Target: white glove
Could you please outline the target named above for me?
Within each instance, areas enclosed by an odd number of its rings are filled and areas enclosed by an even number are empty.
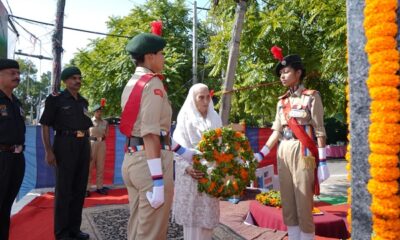
[[[326,149],[325,147],[323,148],[318,148],[319,158],[319,163],[317,171],[318,175],[318,179],[319,183],[321,183],[327,179],[328,179],[330,175],[328,167],[326,160]]]
[[[148,192],[147,191],[146,196],[151,206],[156,209],[163,205],[164,201],[164,185],[160,186],[153,186],[153,192]]]
[[[262,149],[261,148],[260,152],[256,153],[254,153],[254,158],[259,162],[261,162],[264,158],[270,151],[270,150],[265,144]]]
[[[180,145],[177,142],[176,143],[172,137],[172,142],[171,146],[172,150],[178,154],[185,160],[190,163],[192,163],[193,155],[198,154],[203,154],[196,149],[186,148]]]
[[[160,207],[164,202],[164,184],[162,170],[161,158],[155,158],[153,159],[148,159],[147,161],[151,176],[152,176],[153,182],[153,190],[152,192],[148,192],[146,193],[146,197],[147,197],[151,206],[156,209]]]

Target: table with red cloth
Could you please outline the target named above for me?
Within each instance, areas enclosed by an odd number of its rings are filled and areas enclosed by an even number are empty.
[[[327,145],[326,148],[326,157],[329,158],[344,158],[346,153],[346,146],[339,146],[331,145]]]
[[[340,214],[337,215],[333,212],[328,212],[323,210],[323,207],[319,207],[324,214],[314,216],[315,230],[315,235],[332,238],[346,239],[350,237],[350,235],[347,229],[345,216]],[[282,209],[263,205],[257,201],[250,201],[249,210],[250,212],[255,224],[260,227],[285,231],[287,231],[287,228],[283,221]]]

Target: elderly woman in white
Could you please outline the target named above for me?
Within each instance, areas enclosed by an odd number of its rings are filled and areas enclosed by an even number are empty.
[[[184,240],[211,240],[213,229],[219,224],[219,199],[197,191],[197,186],[198,180],[203,176],[202,172],[193,169],[192,163],[185,160],[177,156],[176,162],[175,191],[173,205],[173,214],[177,223],[184,226]],[[190,88],[189,93],[178,115],[176,128],[173,137],[179,144],[186,148],[195,148],[201,139],[203,132],[209,130],[221,127],[222,125],[221,119],[214,109],[213,103],[211,99],[208,87],[200,83],[194,85]]]

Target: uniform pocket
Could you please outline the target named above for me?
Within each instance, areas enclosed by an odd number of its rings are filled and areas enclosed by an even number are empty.
[[[73,114],[73,111],[72,106],[65,106],[61,107],[61,114],[67,116],[69,116]]]

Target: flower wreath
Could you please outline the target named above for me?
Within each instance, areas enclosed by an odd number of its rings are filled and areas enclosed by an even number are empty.
[[[234,195],[241,195],[250,181],[255,179],[255,170],[257,166],[250,144],[245,135],[239,132],[236,132],[229,128],[220,128],[204,132],[201,140],[198,145],[198,149],[202,152],[202,155],[194,155],[193,162],[194,169],[201,170],[205,176],[198,181],[198,192],[204,192],[215,197],[230,197]]]

